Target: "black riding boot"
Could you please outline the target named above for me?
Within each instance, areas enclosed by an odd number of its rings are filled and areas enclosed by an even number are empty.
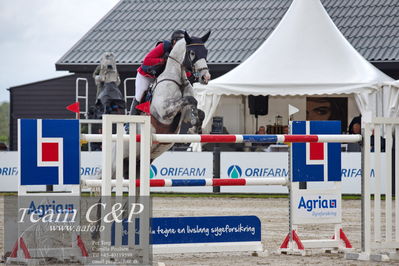
[[[140,104],[139,103],[136,99],[137,98],[133,98],[133,99],[130,110],[130,115],[140,115],[140,111],[136,109],[136,106]]]
[[[132,101],[132,102],[129,114],[132,115],[140,115],[141,113],[142,112],[138,110],[137,111],[136,106],[140,104],[139,103],[136,99],[135,96]],[[125,127],[125,131],[128,132],[129,132],[129,124],[127,123],[123,126]]]

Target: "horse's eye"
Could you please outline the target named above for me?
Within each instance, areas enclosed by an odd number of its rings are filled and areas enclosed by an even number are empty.
[[[195,52],[191,50],[190,51],[190,56],[193,57],[195,56]]]

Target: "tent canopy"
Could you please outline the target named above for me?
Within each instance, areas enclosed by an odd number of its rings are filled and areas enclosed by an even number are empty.
[[[359,54],[345,38],[330,18],[319,0],[293,0],[292,4],[276,28],[264,43],[244,62],[229,72],[205,85],[195,84],[194,86],[199,105],[206,113],[205,125],[207,124],[215,111],[221,95],[265,95],[278,96],[346,94],[355,94],[356,101],[361,112],[367,111],[371,102],[370,94],[377,91],[384,85],[395,86],[394,80],[376,68]],[[388,106],[396,105],[397,98],[393,104],[390,99]]]

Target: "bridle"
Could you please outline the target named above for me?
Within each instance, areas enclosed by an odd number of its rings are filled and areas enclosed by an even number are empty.
[[[193,50],[186,49],[186,53],[185,58],[183,64],[187,64],[190,66],[185,68],[192,72],[194,77],[197,79],[198,79],[201,71],[205,70],[209,70],[209,68],[207,67],[196,69],[195,64],[199,59],[195,60],[191,60],[191,58],[189,54],[188,55],[189,51],[191,51]],[[196,46],[204,46],[204,44],[202,43],[193,43],[186,45],[186,47]],[[196,53],[195,52],[195,51],[192,52]]]
[[[169,55],[168,58],[174,61],[179,64],[182,68],[183,70],[187,70],[192,72],[194,77],[198,80],[201,71],[205,70],[209,70],[208,67],[205,67],[197,69],[195,67],[195,62],[199,60],[199,59],[195,60],[191,60],[191,56],[187,53],[192,50],[190,50],[186,49],[185,59],[184,57],[183,63],[181,63],[175,58]],[[189,84],[189,82],[187,78],[183,80],[183,84],[181,84],[177,81],[172,79],[163,79],[159,81],[158,80],[157,78],[155,81],[155,85],[152,90],[155,90],[156,86],[160,83],[166,81],[170,81],[176,84],[182,90],[185,86]],[[204,44],[200,43],[194,43],[186,45],[186,47],[195,46],[204,46]]]

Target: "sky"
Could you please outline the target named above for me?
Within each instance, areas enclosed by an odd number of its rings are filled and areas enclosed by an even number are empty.
[[[2,59],[0,66],[0,102],[9,101],[9,87],[25,84],[70,74],[66,71],[55,71],[55,63],[120,0],[0,0],[0,52]]]

